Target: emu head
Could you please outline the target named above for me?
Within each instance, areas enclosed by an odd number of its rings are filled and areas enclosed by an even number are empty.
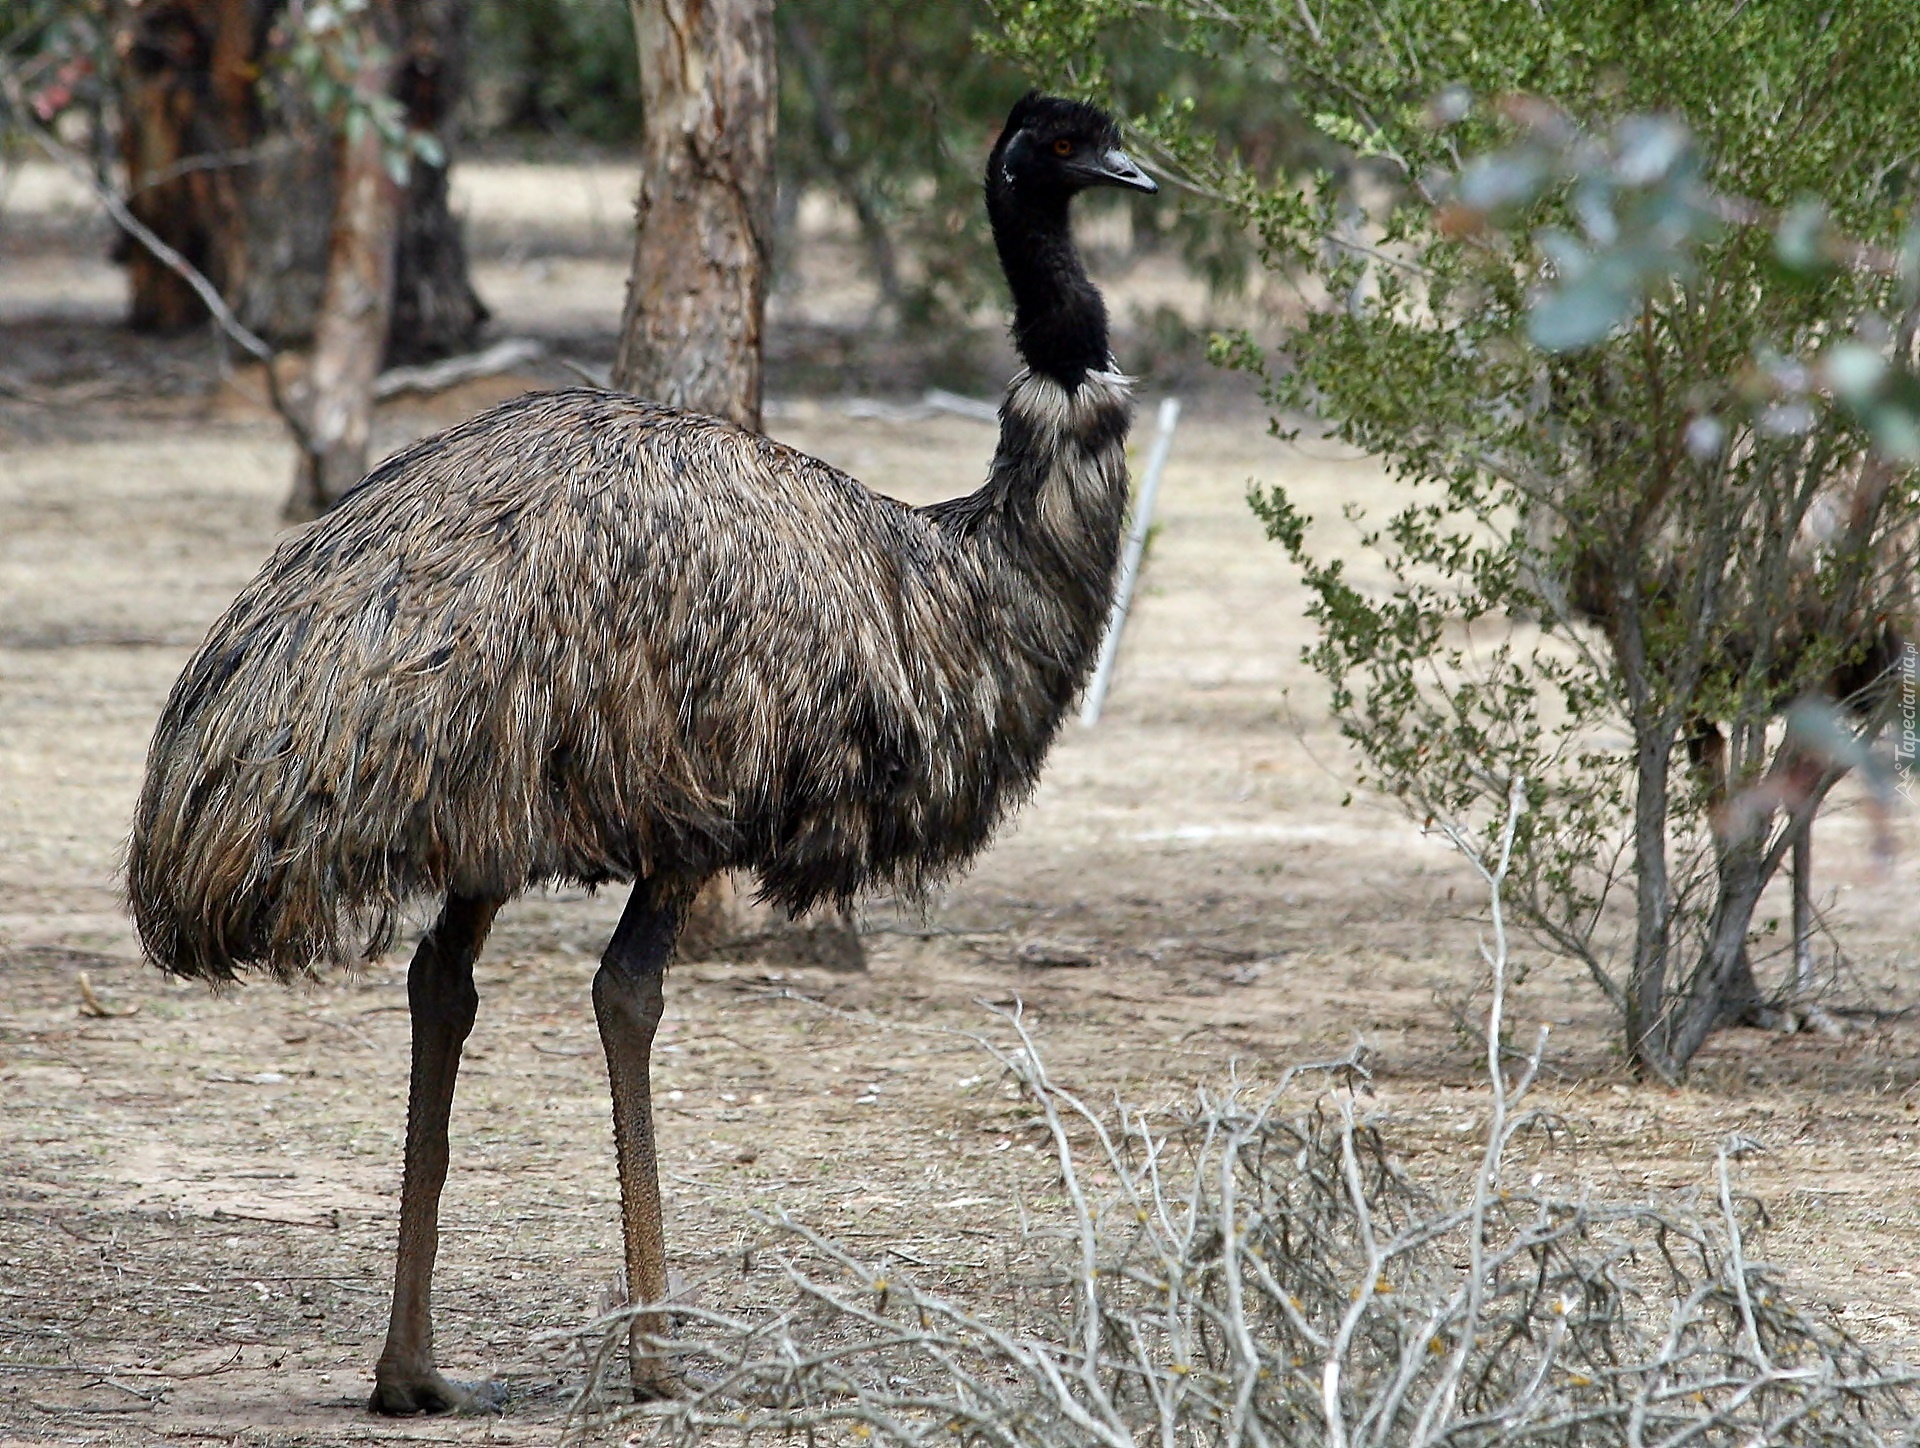
[[[1157,192],[1158,186],[1121,147],[1118,128],[1112,117],[1092,104],[1030,92],[1015,104],[989,159],[986,182],[990,201],[1013,209],[1046,212],[1062,209],[1072,196],[1090,187],[1108,185],[1148,193]]]

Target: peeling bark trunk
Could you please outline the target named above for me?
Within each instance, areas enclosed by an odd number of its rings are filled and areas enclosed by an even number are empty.
[[[130,179],[129,210],[226,294],[243,267],[243,204],[231,167],[206,164],[209,159],[241,153],[250,143],[257,123],[252,87],[253,31],[250,0],[173,0],[136,9],[115,37],[122,64],[122,158]],[[206,318],[206,308],[185,281],[140,246],[123,239],[118,254],[128,267],[131,290],[130,321],[139,331],[178,331]]]
[[[388,366],[415,365],[471,351],[491,314],[471,284],[462,228],[450,207],[448,168],[415,159],[400,214],[395,265],[394,299],[384,358]]]
[[[762,396],[762,326],[772,222],[776,97],[771,0],[631,0],[638,47],[643,124],[637,239],[613,380],[622,389],[759,428]]]
[[[236,264],[222,291],[242,323],[280,348],[311,344],[321,303],[335,201],[335,144],[318,114],[282,75],[270,82],[275,93],[257,121],[249,143],[256,159],[245,161],[230,173],[241,208],[230,244]]]
[[[367,470],[376,380],[393,307],[395,265],[404,191],[388,169],[387,143],[375,126],[368,124],[351,129],[340,145],[339,187],[315,346],[306,389],[308,438],[299,458],[294,485],[284,512],[288,521],[303,521],[327,511]],[[369,61],[355,81],[361,105],[390,93],[400,62],[390,43],[366,46]],[[392,35],[392,5],[377,3],[366,12],[365,22]]]

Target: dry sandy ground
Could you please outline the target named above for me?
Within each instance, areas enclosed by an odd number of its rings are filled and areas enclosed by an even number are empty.
[[[360,1410],[384,1322],[405,1084],[404,950],[347,978],[289,992],[255,984],[218,996],[165,981],[138,960],[114,879],[148,731],[166,689],[202,631],[273,546],[289,453],[238,382],[149,399],[136,376],[91,380],[57,370],[0,410],[0,1443],[554,1441],[581,1371],[577,1335],[615,1290],[619,1247],[605,1089],[586,988],[620,899],[559,893],[522,899],[505,914],[479,972],[483,1003],[457,1100],[438,1292],[441,1362],[457,1375],[501,1374],[514,1395],[501,1420],[380,1424]],[[1085,1090],[1165,1103],[1234,1065],[1253,1081],[1364,1039],[1374,1054],[1374,1112],[1416,1170],[1451,1175],[1469,1158],[1481,1102],[1472,1041],[1455,1023],[1476,983],[1480,901],[1464,868],[1382,802],[1343,804],[1349,770],[1300,650],[1302,592],[1242,501],[1249,478],[1284,480],[1316,515],[1390,499],[1393,485],[1367,460],[1270,443],[1257,407],[1221,392],[1189,410],[1163,488],[1160,526],[1107,715],[1096,730],[1069,726],[1036,801],[925,919],[872,907],[866,975],[688,960],[674,970],[657,1080],[675,1270],[711,1302],[734,1303],[738,1249],[759,1234],[752,1211],[782,1211],[967,1290],[999,1271],[1021,1194],[1045,1190],[1046,1168],[1024,1111],[963,1031],[1005,1031],[990,1008],[1022,1001],[1057,1075]],[[1768,1148],[1738,1169],[1773,1217],[1765,1253],[1797,1284],[1836,1302],[1847,1326],[1900,1352],[1920,1351],[1920,1036],[1897,1016],[1835,1039],[1734,1032],[1715,1040],[1684,1090],[1635,1084],[1620,1069],[1599,1003],[1564,966],[1529,952],[1516,1029],[1554,1025],[1542,1101],[1564,1117],[1569,1161],[1604,1191],[1691,1193],[1708,1185],[1714,1144],[1736,1129]],[[994,440],[990,427],[955,416],[862,416],[841,401],[791,399],[773,409],[772,430],[899,497],[923,502],[973,487]],[[1845,998],[1892,1010],[1913,1000],[1915,851],[1876,875],[1855,820],[1828,826],[1821,883],[1852,961]],[[617,315],[621,262],[604,247],[529,247],[481,269],[504,329],[574,335],[553,318]],[[0,314],[15,339],[68,336],[27,319],[66,308],[66,325],[101,329],[116,301],[113,274],[78,249],[4,258]],[[434,427],[549,375],[484,383],[383,417],[385,443]],[[124,353],[153,374],[200,366],[191,343]],[[84,1014],[82,976],[111,1015]]]

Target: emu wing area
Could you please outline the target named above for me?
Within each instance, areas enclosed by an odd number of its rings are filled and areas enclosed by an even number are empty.
[[[249,962],[286,974],[383,946],[408,898],[455,892],[504,897],[539,881],[701,877],[721,867],[758,867],[768,895],[794,908],[859,888],[871,874],[921,869],[927,833],[960,804],[925,800],[930,730],[922,705],[940,661],[909,657],[904,640],[963,607],[966,569],[932,522],[808,457],[726,424],[614,394],[580,391],[524,396],[407,449],[379,467],[328,516],[286,541],[218,623],[175,687],[154,737],[128,865],[134,916],[152,956],[178,973],[223,976]],[[949,854],[971,851],[991,826],[990,817],[959,828]]]

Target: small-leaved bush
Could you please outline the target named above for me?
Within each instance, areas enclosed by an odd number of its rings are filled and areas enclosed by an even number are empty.
[[[1624,1050],[1643,1069],[1675,1079],[1713,1028],[1765,1004],[1753,961],[1755,907],[1821,798],[1881,719],[1914,612],[1914,269],[1907,231],[1920,135],[1920,39],[1896,3],[1429,0],[999,0],[999,42],[1038,74],[1118,101],[1188,200],[1253,238],[1263,267],[1296,280],[1311,304],[1274,349],[1250,329],[1216,339],[1216,357],[1260,376],[1281,433],[1312,427],[1380,458],[1402,486],[1393,509],[1309,520],[1280,485],[1257,490],[1252,503],[1310,584],[1319,638],[1309,651],[1368,784],[1399,798],[1416,818],[1465,823],[1491,840],[1510,779],[1530,781],[1512,895],[1534,935],[1582,965],[1620,1014]],[[1197,117],[1210,65],[1258,69],[1322,141],[1305,179],[1249,164]],[[1185,90],[1129,88],[1121,65],[1142,29],[1167,37],[1194,66]],[[1811,728],[1780,727],[1795,699],[1826,694],[1839,702]]]

